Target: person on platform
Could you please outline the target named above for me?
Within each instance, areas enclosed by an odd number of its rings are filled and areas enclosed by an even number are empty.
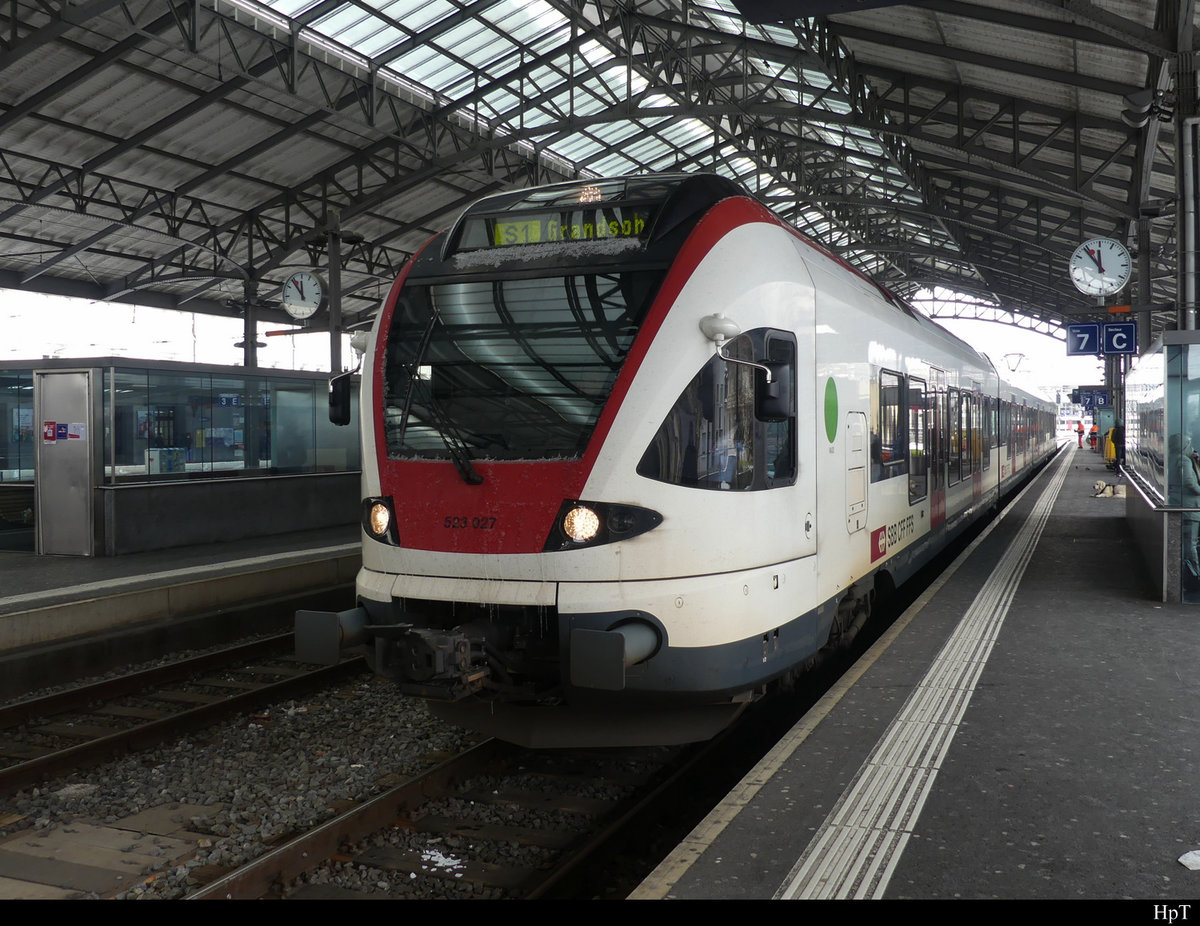
[[[1081,450],[1083,446],[1084,430],[1082,421],[1078,421],[1077,426],[1078,446]]]
[[[1178,466],[1180,491],[1179,505],[1186,509],[1200,507],[1200,465],[1191,439],[1177,434],[1171,434],[1169,441],[1169,456],[1168,465],[1173,468]],[[1185,511],[1182,515],[1182,582],[1185,595],[1200,591],[1200,511]]]

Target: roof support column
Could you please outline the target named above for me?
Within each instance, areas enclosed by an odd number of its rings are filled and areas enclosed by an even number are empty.
[[[1181,330],[1194,330],[1196,325],[1197,263],[1197,242],[1199,238],[1197,224],[1197,195],[1200,185],[1197,181],[1197,149],[1196,138],[1200,117],[1193,115],[1179,120],[1179,140],[1178,175],[1180,195],[1179,199],[1177,239],[1180,245],[1177,285],[1178,299],[1177,328]]]
[[[1195,63],[1193,56],[1193,30],[1189,14],[1186,20],[1179,21],[1176,27],[1178,53],[1175,58],[1176,122],[1177,153],[1176,164],[1176,187],[1179,198],[1177,234],[1179,253],[1177,272],[1177,329],[1194,330],[1196,326],[1197,280],[1197,246],[1200,236],[1197,221],[1200,212],[1197,208],[1197,197],[1200,192],[1197,171],[1197,129],[1200,124],[1200,115],[1197,108],[1197,93]],[[1190,12],[1192,3],[1186,2],[1181,7]]]
[[[258,285],[257,281],[248,278],[244,281],[243,336],[243,366],[248,370],[257,369],[257,293]]]
[[[340,212],[334,210],[330,217],[328,229],[328,264],[329,286],[328,301],[330,348],[330,373],[336,375],[342,372],[342,320],[341,297],[341,245]]]
[[[1151,253],[1150,216],[1143,213],[1137,223],[1137,255],[1136,294],[1133,298],[1137,305],[1147,307],[1145,311],[1138,311],[1136,315],[1138,342],[1136,355],[1141,356],[1150,346],[1152,341],[1153,314],[1149,307],[1153,299]]]

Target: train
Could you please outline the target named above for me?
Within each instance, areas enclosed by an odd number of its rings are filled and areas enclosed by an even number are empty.
[[[710,738],[763,694],[787,685],[853,637],[876,606],[1055,452],[1056,407],[1003,381],[991,362],[829,250],[803,235],[735,183],[715,174],[673,173],[567,182],[480,198],[408,260],[381,306],[367,345],[359,392],[363,450],[362,559],[353,607],[341,612],[303,611],[296,615],[297,652],[310,661],[334,661],[340,648],[363,646],[374,669],[450,722],[526,746],[668,745]]]

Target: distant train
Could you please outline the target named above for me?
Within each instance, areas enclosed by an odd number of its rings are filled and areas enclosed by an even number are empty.
[[[566,183],[493,195],[477,202],[412,258],[392,287],[372,332],[360,390],[364,449],[363,556],[355,608],[340,614],[302,611],[297,617],[297,646],[307,658],[335,659],[338,646],[368,643],[374,668],[454,722],[529,745],[663,744],[708,738],[760,693],[801,673],[823,649],[848,641],[870,612],[875,596],[903,582],[1055,450],[1055,407],[1001,382],[991,362],[792,228],[734,184],[718,176],[670,174]]]

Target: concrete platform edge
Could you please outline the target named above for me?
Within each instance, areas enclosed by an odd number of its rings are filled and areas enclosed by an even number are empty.
[[[202,579],[54,604],[0,615],[0,652],[57,642],[91,633],[134,625],[145,622],[209,612],[253,600],[277,597],[310,589],[322,588],[353,582],[362,556],[356,551],[324,560],[299,562],[279,567],[235,573],[221,573]]]

